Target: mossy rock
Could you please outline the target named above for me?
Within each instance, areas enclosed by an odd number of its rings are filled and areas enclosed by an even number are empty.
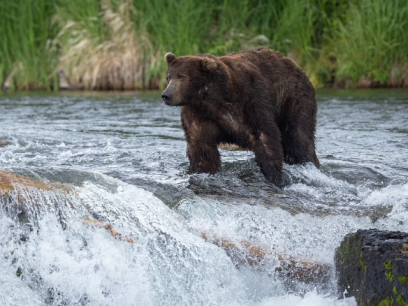
[[[355,233],[347,235],[342,242],[340,246],[336,251],[335,256],[336,274],[338,285],[339,298],[354,296],[359,306],[390,306],[395,305],[408,306],[405,301],[408,301],[408,233],[383,231],[375,229],[368,230],[359,230]]]

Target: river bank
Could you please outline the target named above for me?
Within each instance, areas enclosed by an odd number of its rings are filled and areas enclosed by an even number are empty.
[[[12,2],[3,0],[0,4],[0,32],[2,39],[0,46],[0,83],[3,89],[13,90],[58,90],[60,86],[61,69],[71,87],[78,89],[109,90],[159,89],[164,86],[166,66],[162,55],[171,50],[176,56],[210,52],[218,57],[232,52],[264,46],[281,52],[295,60],[307,74],[316,88],[326,87],[341,88],[376,88],[381,87],[408,88],[408,3],[404,0],[383,1],[377,0],[347,1],[333,0],[281,0],[272,2],[264,0],[230,1],[215,0],[200,2],[189,0],[148,0],[74,0],[70,1],[52,0],[17,0]]]

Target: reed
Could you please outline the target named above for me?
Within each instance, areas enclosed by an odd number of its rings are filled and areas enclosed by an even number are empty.
[[[154,66],[156,59],[157,53],[153,50],[145,30],[133,22],[137,13],[129,0],[119,0],[115,2],[108,0],[102,0],[99,7],[95,1],[86,1],[86,11],[79,10],[82,0],[71,0],[67,6],[59,8],[55,17],[55,21],[62,29],[54,40],[54,47],[61,50],[60,65],[58,69],[62,69],[69,75],[71,84],[76,88],[85,89],[129,90],[158,87],[151,83],[146,84],[146,72],[150,66]]]
[[[57,72],[63,68],[74,87],[88,89],[134,89],[163,87],[166,65],[162,58],[163,54],[170,51],[177,55],[211,53],[220,56],[232,52],[266,46],[282,52],[291,57],[305,70],[315,87],[330,86],[334,81],[347,80],[347,84],[354,86],[367,81],[389,86],[399,87],[408,86],[408,2],[404,0],[383,1],[379,0],[234,0],[211,0],[205,1],[183,0],[16,0],[12,1],[0,1],[0,83],[4,84],[6,79],[14,89],[55,88]]]
[[[15,0],[11,1],[0,1],[0,84],[2,84],[10,73],[14,72],[14,77],[10,80],[10,86],[19,89],[50,88],[49,77],[56,59],[55,55],[50,53],[47,47],[50,38],[54,37],[57,29],[50,23],[50,19],[55,13],[54,1],[50,0]]]
[[[335,50],[334,55],[337,61],[337,78],[350,78],[355,82],[365,79],[386,83],[390,80],[391,74],[400,79],[406,77],[406,84],[408,88],[407,64],[408,60],[408,2],[404,0],[380,1],[382,0],[362,0],[357,3],[351,3],[349,9],[343,19],[347,22],[337,22],[333,36],[331,40],[331,48]]]

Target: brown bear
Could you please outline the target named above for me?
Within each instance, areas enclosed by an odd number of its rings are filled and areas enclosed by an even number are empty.
[[[290,59],[276,51],[264,48],[240,52],[219,57],[208,54],[177,57],[171,53],[164,55],[168,66],[166,77],[168,84],[162,95],[164,103],[170,106],[181,106],[181,119],[187,145],[187,156],[194,172],[201,173],[209,173],[213,174],[219,170],[221,165],[220,156],[217,147],[220,143],[234,144],[254,152],[257,163],[268,181],[279,187],[282,187],[282,165],[283,161],[289,164],[303,164],[311,161],[318,169],[320,165],[315,152],[315,137],[317,106],[314,89],[305,73]]]

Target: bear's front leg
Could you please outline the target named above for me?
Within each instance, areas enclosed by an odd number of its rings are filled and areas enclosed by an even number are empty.
[[[268,133],[260,132],[258,136],[254,141],[253,150],[255,154],[256,161],[259,166],[261,171],[269,182],[280,188],[282,187],[282,174],[283,152],[280,139],[280,134],[277,129],[275,137]]]
[[[216,145],[209,143],[199,143],[196,142],[192,143],[187,143],[187,156],[189,160],[192,170],[197,173],[207,173],[214,174],[220,169],[221,165],[220,155]]]
[[[185,107],[183,107],[181,112],[182,126],[185,133],[185,138],[187,142],[187,154],[192,170],[197,173],[207,173],[214,174],[221,168],[221,161],[219,152],[217,148],[220,131],[218,126],[215,122],[201,118],[194,112]]]

